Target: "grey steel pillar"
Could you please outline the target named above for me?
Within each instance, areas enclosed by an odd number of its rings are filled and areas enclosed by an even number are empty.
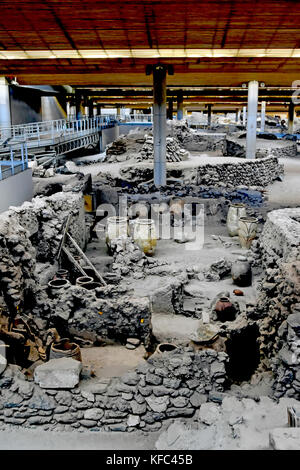
[[[207,125],[209,129],[211,126],[211,122],[212,108],[212,104],[208,104],[207,107]]]
[[[168,104],[167,117],[170,121],[171,120],[173,119],[173,100],[171,97],[168,101]]]
[[[250,81],[248,84],[248,109],[247,128],[246,151],[246,158],[255,159],[256,155],[256,141],[257,119],[258,95],[258,81]]]
[[[261,126],[260,128],[261,132],[264,132],[265,128],[265,121],[266,105],[266,101],[262,101],[261,104]]]
[[[239,121],[239,110],[240,109],[236,108],[236,123],[240,122]]]
[[[245,106],[243,106],[243,125],[246,126],[247,112],[247,107]]]
[[[0,77],[0,126],[2,127],[6,127],[8,128],[12,125],[11,119],[10,102],[10,97],[9,86],[7,81],[5,77]],[[11,134],[10,129],[7,129],[5,132],[2,132],[2,136],[5,137],[11,137]]]
[[[166,184],[166,67],[162,65],[155,65],[153,68],[153,128],[154,150],[154,184],[157,186],[162,186]]]
[[[183,118],[183,91],[181,90],[179,90],[177,96],[177,120],[182,120]]]
[[[91,118],[94,116],[94,108],[93,101],[92,99],[88,101],[88,117]]]
[[[75,92],[76,109],[76,119],[80,119],[82,116],[82,96],[76,93]]]
[[[288,114],[288,132],[292,134],[294,130],[294,122],[295,110],[295,106],[293,102],[292,101],[289,103]]]

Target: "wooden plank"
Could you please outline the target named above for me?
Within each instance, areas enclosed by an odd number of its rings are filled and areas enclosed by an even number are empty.
[[[100,280],[103,285],[107,285],[107,283],[105,281],[95,268],[94,266],[81,249],[77,243],[69,233],[66,234],[68,238],[80,254],[91,268],[94,270],[95,274],[99,280]]]
[[[64,229],[62,238],[60,244],[58,252],[57,259],[59,259],[61,254],[61,251],[65,242],[65,238],[66,238],[67,231],[69,227],[71,215],[69,214],[66,220],[65,226]]]
[[[67,248],[63,246],[62,249],[62,251],[66,254],[69,259],[81,273],[84,276],[86,276],[86,273],[75,259],[68,249]]]

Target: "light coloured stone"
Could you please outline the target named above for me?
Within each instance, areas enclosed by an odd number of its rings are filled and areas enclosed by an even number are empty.
[[[133,427],[137,426],[140,422],[140,417],[135,415],[129,415],[128,417],[127,424],[129,427]]]
[[[158,397],[155,397],[152,395],[148,397],[145,397],[145,401],[146,401],[152,411],[157,412],[162,412],[166,411],[167,408],[169,403],[169,396],[166,395]]]
[[[219,421],[221,417],[220,410],[218,405],[213,403],[205,403],[201,405],[199,412],[199,420],[208,425],[210,425],[214,424],[218,421]]]
[[[58,359],[53,359],[37,367],[34,372],[34,379],[37,384],[42,388],[57,389],[70,389],[75,387],[79,382],[80,373],[82,368],[81,362],[75,360],[70,358],[62,358]]]
[[[7,361],[5,357],[1,354],[0,355],[0,376],[3,373],[6,368],[7,364]]]
[[[272,448],[275,450],[300,450],[300,428],[276,428],[271,431],[269,435],[271,449]]]

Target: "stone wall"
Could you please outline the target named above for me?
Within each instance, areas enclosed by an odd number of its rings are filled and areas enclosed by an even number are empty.
[[[278,159],[275,157],[268,157],[257,160],[241,161],[227,163],[202,165],[197,168],[197,179],[196,184],[202,184],[219,186],[221,182],[224,183],[229,187],[235,187],[240,185],[251,186],[255,182],[256,185],[265,187],[283,174],[283,166],[278,163]]]
[[[262,361],[273,365],[276,395],[281,396],[285,394],[300,398],[300,310],[300,208],[294,209],[282,209],[268,213],[266,222],[259,242],[263,266],[265,270],[265,277],[262,283],[257,308],[253,313],[259,323],[260,336],[259,340],[261,351]]]
[[[296,142],[290,141],[281,140],[277,140],[257,139],[256,148],[256,158],[264,158],[269,156],[273,156],[278,158],[295,157],[297,154],[297,146]],[[226,140],[225,151],[225,155],[245,158],[246,154],[246,139],[238,139],[231,137],[227,137]]]
[[[0,428],[5,429],[11,425],[17,425],[28,428],[37,428],[45,430],[68,431],[75,428],[80,431],[90,430],[97,431],[126,431],[134,429],[141,429],[147,431],[157,431],[164,420],[179,417],[191,417],[208,398],[209,392],[222,392],[226,380],[225,365],[228,355],[210,350],[194,352],[191,347],[153,356],[134,370],[119,378],[83,378],[78,387],[68,390],[42,389],[31,381],[26,381],[17,366],[9,366],[0,378]]]
[[[149,344],[151,332],[151,312],[149,299],[145,297],[133,297],[133,293],[118,285],[101,286],[92,291],[81,287],[71,285],[66,289],[58,289],[54,295],[49,295],[47,286],[43,286],[36,292],[35,297],[36,304],[32,311],[33,318],[42,320],[40,335],[45,334],[48,328],[56,327],[61,337],[79,337],[88,339],[94,342],[109,338],[125,344],[128,337],[133,337],[141,339],[147,348]]]
[[[271,183],[284,173],[283,165],[278,162],[278,158],[274,157],[267,157],[254,160],[241,160],[238,158],[234,161],[228,161],[213,163],[200,164],[191,168],[186,168],[178,166],[175,167],[167,166],[167,177],[170,183],[172,179],[182,179],[183,183],[196,186],[203,185],[218,187],[236,188],[238,186],[253,186],[253,184],[264,187]],[[120,173],[123,180],[129,183],[146,182],[153,179],[153,166],[145,164],[137,164],[133,167],[132,165],[121,168]]]
[[[36,260],[52,263],[56,260],[63,229],[64,222],[69,214],[71,215],[69,231],[82,247],[86,243],[84,205],[82,193],[64,192],[47,197],[36,197],[30,202],[26,202],[21,206],[12,208],[0,215],[0,229],[1,233],[0,246],[1,272],[0,287],[8,306],[14,308],[24,301],[24,296],[30,291],[34,292],[37,281],[35,277]]]
[[[226,133],[214,133],[196,132],[194,133],[190,133],[186,135],[184,133],[181,139],[181,143],[184,148],[189,151],[201,152],[206,151],[215,151],[220,150],[222,154],[225,153],[226,147]]]

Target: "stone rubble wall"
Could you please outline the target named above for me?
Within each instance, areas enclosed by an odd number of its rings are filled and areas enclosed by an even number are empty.
[[[191,151],[197,152],[214,151],[220,150],[223,155],[226,149],[226,133],[204,133],[196,132],[194,133],[184,134],[181,139],[181,144],[186,150]]]
[[[62,337],[70,337],[74,336],[88,339],[94,342],[109,339],[117,340],[125,344],[128,337],[139,338],[147,347],[150,341],[151,329],[151,311],[149,299],[145,297],[134,297],[132,292],[119,285],[109,285],[100,287],[92,291],[78,286],[71,286],[67,288],[57,290],[57,293],[49,297],[44,285],[35,295],[36,304],[32,311],[34,320],[40,319],[41,336],[49,328],[55,327]]]
[[[262,261],[265,272],[265,276],[263,280],[254,318],[256,317],[259,325],[260,335],[259,341],[261,350],[262,360],[271,359],[275,377],[275,392],[278,397],[283,395],[300,397],[300,281],[300,208],[293,209],[281,209],[268,213],[266,222],[261,236],[259,240]],[[289,324],[291,319],[296,326],[292,328]]]
[[[183,183],[197,186],[204,185],[218,187],[236,188],[238,186],[253,186],[253,181],[258,186],[266,187],[284,173],[283,165],[279,163],[277,157],[268,157],[260,159],[252,160],[239,159],[235,162],[229,162],[210,164],[203,164],[193,168],[167,167],[167,178],[173,178],[182,179]],[[149,181],[153,178],[153,167],[145,164],[138,164],[134,167],[128,166],[121,168],[120,173],[123,179],[130,183]]]
[[[16,306],[24,301],[24,294],[30,290],[34,290],[36,282],[35,273],[36,261],[53,263],[56,259],[63,230],[63,224],[69,214],[71,215],[69,232],[82,248],[86,241],[84,204],[82,193],[63,192],[47,197],[36,197],[30,202],[26,202],[18,207],[12,207],[0,216],[0,231],[1,235],[0,244],[1,273],[0,286],[7,304]]]
[[[199,185],[203,184],[219,186],[221,182],[230,187],[235,187],[240,185],[251,186],[254,181],[256,185],[265,187],[283,174],[283,166],[278,161],[277,157],[268,157],[257,160],[250,160],[233,163],[211,164],[204,165],[197,168],[197,175],[196,184]]]
[[[119,378],[103,378],[97,379],[83,378],[77,387],[71,390],[42,389],[30,381],[26,381],[17,366],[9,366],[0,378],[0,429],[6,429],[15,425],[30,428],[58,431],[69,431],[75,429],[82,431],[90,430],[97,431],[127,431],[137,429],[148,431],[156,431],[160,429],[164,420],[180,417],[191,417],[207,399],[210,392],[222,393],[226,379],[225,365],[228,355],[210,350],[194,352],[190,347],[167,353],[154,355],[134,370]]]
[[[292,141],[276,140],[269,140],[257,139],[256,158],[264,158],[269,156],[273,156],[279,158],[296,157],[297,153],[297,146],[296,142]],[[246,156],[246,139],[238,139],[231,137],[227,137],[226,140],[225,151],[225,155],[229,156],[233,156],[245,158]]]

